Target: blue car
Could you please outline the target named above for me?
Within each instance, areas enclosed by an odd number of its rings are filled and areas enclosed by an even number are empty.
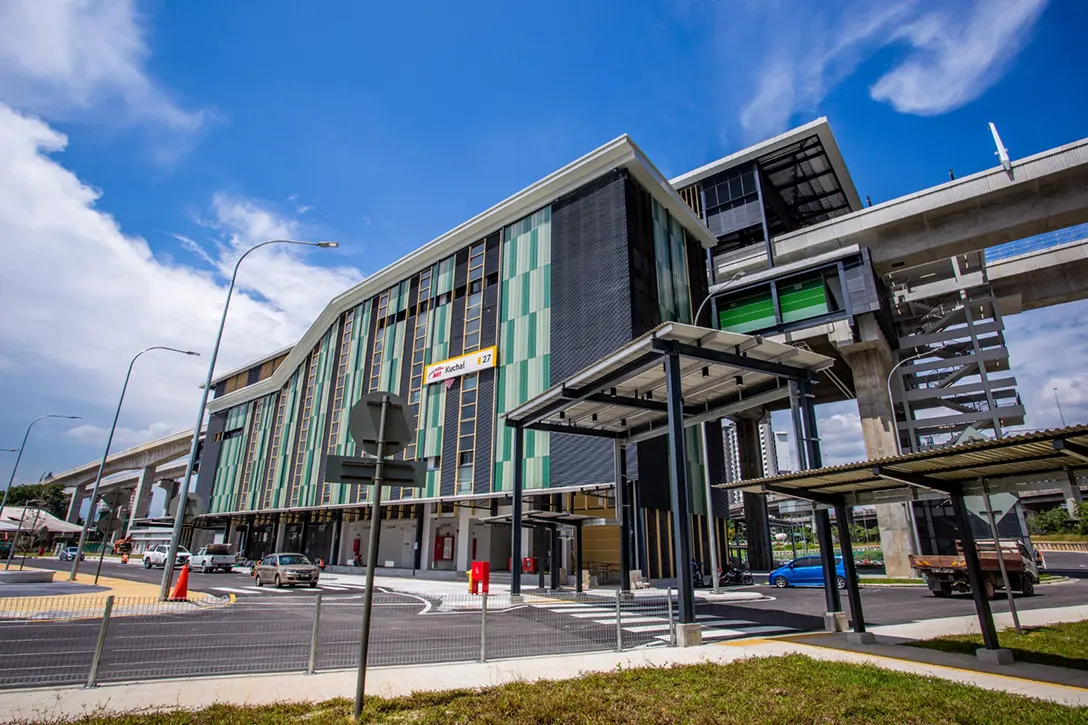
[[[821,558],[817,556],[805,556],[797,559],[770,572],[768,583],[779,588],[785,588],[790,586],[807,587],[823,587],[825,583]],[[838,589],[846,589],[846,578],[842,557],[836,557],[836,585]]]

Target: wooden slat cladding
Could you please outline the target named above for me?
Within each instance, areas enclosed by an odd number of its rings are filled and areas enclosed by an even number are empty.
[[[703,213],[701,199],[702,197],[700,184],[696,183],[678,190],[678,193],[681,198],[700,218],[703,218]]]

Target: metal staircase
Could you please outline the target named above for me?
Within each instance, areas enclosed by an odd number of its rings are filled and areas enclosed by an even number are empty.
[[[997,302],[987,286],[967,290],[961,289],[929,299],[897,299],[895,320],[900,330],[898,360],[910,359],[895,370],[891,384],[901,450],[907,452],[951,445],[969,428],[991,431],[1000,438],[1004,427],[1023,424],[1025,412],[1016,389],[1016,378],[1008,374],[1010,366],[1003,325]]]

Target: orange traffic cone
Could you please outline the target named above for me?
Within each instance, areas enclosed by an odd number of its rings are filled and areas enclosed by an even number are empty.
[[[181,571],[174,589],[170,595],[169,599],[173,601],[178,600],[183,601],[187,601],[187,589],[189,574],[189,565],[187,561]]]

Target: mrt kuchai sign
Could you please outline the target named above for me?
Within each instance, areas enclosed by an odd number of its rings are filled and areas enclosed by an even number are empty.
[[[496,346],[484,349],[445,360],[431,365],[426,368],[425,379],[428,384],[438,382],[495,367],[496,363]]]

